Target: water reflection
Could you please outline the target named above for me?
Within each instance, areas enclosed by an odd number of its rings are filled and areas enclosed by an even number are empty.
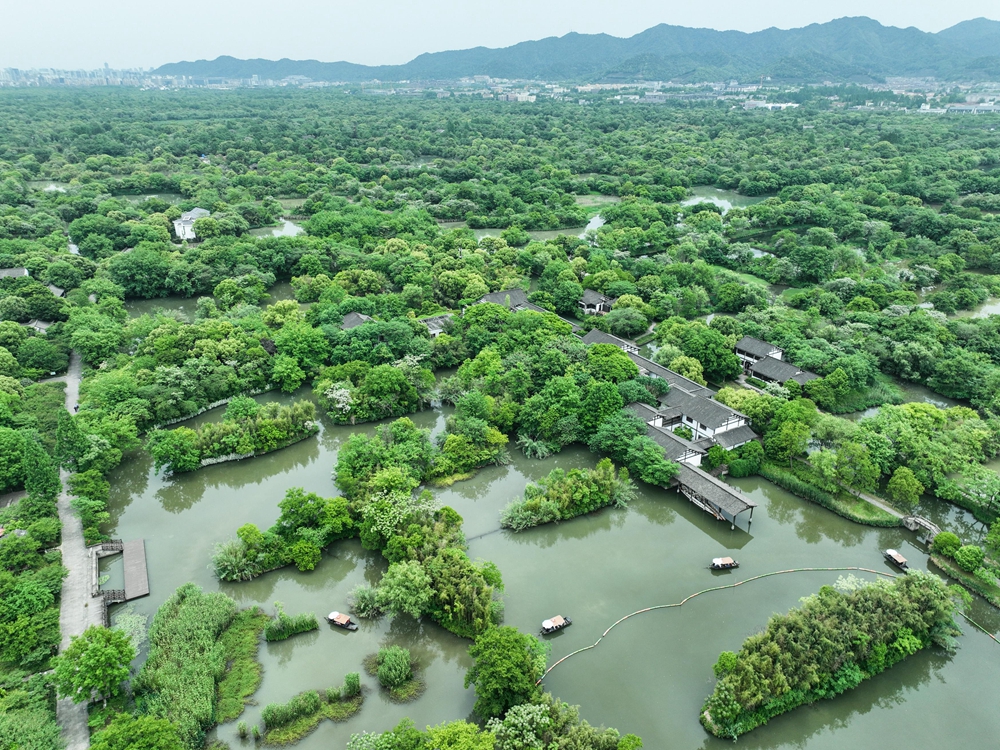
[[[696,591],[772,571],[803,567],[859,566],[888,572],[880,550],[902,548],[914,567],[923,568],[927,559],[910,531],[861,527],[756,478],[732,480],[758,503],[750,533],[716,521],[673,492],[640,485],[637,499],[626,509],[614,509],[516,534],[498,530],[500,509],[554,468],[593,467],[597,458],[580,446],[539,462],[515,452],[511,465],[484,469],[473,479],[431,492],[462,515],[471,558],[494,561],[503,573],[507,623],[535,633],[543,619],[562,613],[575,621],[552,642],[552,661],[591,643],[621,615],[652,605],[680,601]],[[244,606],[259,605],[271,612],[276,599],[291,613],[345,611],[354,586],[377,583],[388,566],[382,555],[365,550],[356,539],[333,544],[312,573],[287,567],[246,583],[219,584],[209,568],[213,548],[246,522],[268,528],[278,515],[278,503],[290,486],[335,497],[332,473],[339,448],[352,433],[372,434],[376,426],[340,427],[323,418],[320,435],[264,457],[215,466],[171,479],[154,475],[148,454],[135,452],[112,475],[109,534],[119,539],[145,538],[152,595],[134,603],[138,612],[150,615],[181,584],[191,580],[210,591],[223,590]],[[682,608],[651,612],[624,622],[596,649],[568,660],[546,679],[546,688],[581,708],[590,723],[612,725],[642,736],[647,747],[696,750],[723,747],[696,723],[700,707],[712,684],[711,666],[722,649],[734,649],[774,613],[785,611],[841,573],[819,571],[778,576],[694,599]],[[1000,716],[981,700],[994,688],[996,645],[970,627],[955,657],[923,653],[835,701],[800,709],[742,739],[754,748],[923,746],[934,739],[981,748],[1000,732]],[[297,746],[303,750],[344,747],[352,732],[387,730],[407,715],[420,727],[469,716],[475,696],[463,686],[468,644],[429,621],[405,617],[362,622],[354,634],[328,628],[260,648],[265,680],[241,720],[260,723],[260,707],[306,690],[340,685],[346,671],[360,671],[363,657],[392,642],[408,647],[420,663],[428,691],[412,704],[394,705],[367,674],[368,700],[358,716],[342,724],[325,722]],[[738,550],[741,568],[722,580],[706,569],[711,558]],[[411,416],[419,426],[441,431],[447,410],[434,409]],[[990,630],[1000,630],[1000,614],[982,604],[972,614]],[[296,394],[267,393],[257,399],[286,402],[309,394],[306,389]],[[238,746],[234,721],[212,735]],[[222,418],[220,408],[188,422],[195,425]],[[911,720],[914,713],[934,717],[933,726]],[[118,575],[111,562],[101,568]]]

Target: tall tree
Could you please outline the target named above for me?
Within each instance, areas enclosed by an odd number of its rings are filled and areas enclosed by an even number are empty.
[[[136,654],[129,638],[122,632],[99,626],[91,625],[82,635],[73,637],[68,648],[53,660],[54,668],[54,681],[60,697],[71,698],[75,703],[88,702],[96,697],[103,700],[105,707],[108,699],[118,695],[122,684],[129,676],[129,666]]]

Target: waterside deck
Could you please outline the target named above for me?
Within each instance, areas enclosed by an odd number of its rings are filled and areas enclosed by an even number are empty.
[[[732,528],[735,528],[737,515],[749,510],[748,527],[752,521],[753,509],[758,505],[738,489],[727,484],[696,467],[681,462],[679,473],[672,483],[688,500],[720,520],[730,522]]]

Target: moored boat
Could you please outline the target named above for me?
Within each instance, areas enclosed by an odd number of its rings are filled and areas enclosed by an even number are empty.
[[[713,558],[710,568],[713,570],[725,570],[734,569],[739,567],[739,563],[730,557]]]
[[[351,619],[348,615],[333,611],[327,617],[328,622],[332,625],[351,631],[356,631],[358,627]]]
[[[897,551],[893,549],[886,549],[883,554],[887,561],[895,565],[902,570],[908,570],[908,565],[907,560]]]
[[[544,636],[545,635],[558,631],[572,624],[572,622],[570,618],[557,615],[549,619],[543,620],[541,632]]]

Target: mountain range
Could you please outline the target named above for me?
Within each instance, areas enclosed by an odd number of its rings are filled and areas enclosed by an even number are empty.
[[[617,81],[650,80],[689,82],[730,80],[751,81],[764,77],[783,82],[872,82],[891,76],[933,77],[945,80],[1000,80],[1000,22],[982,18],[965,21],[937,33],[882,25],[868,17],[851,17],[789,30],[771,28],[752,33],[691,28],[660,24],[626,39],[603,34],[571,33],[496,49],[483,47],[423,54],[402,65],[369,66],[345,62],[221,58],[165,64],[155,74],[200,77],[280,79],[295,75],[321,81],[361,82],[376,79],[383,81],[450,80],[479,74],[497,78],[573,81]]]

